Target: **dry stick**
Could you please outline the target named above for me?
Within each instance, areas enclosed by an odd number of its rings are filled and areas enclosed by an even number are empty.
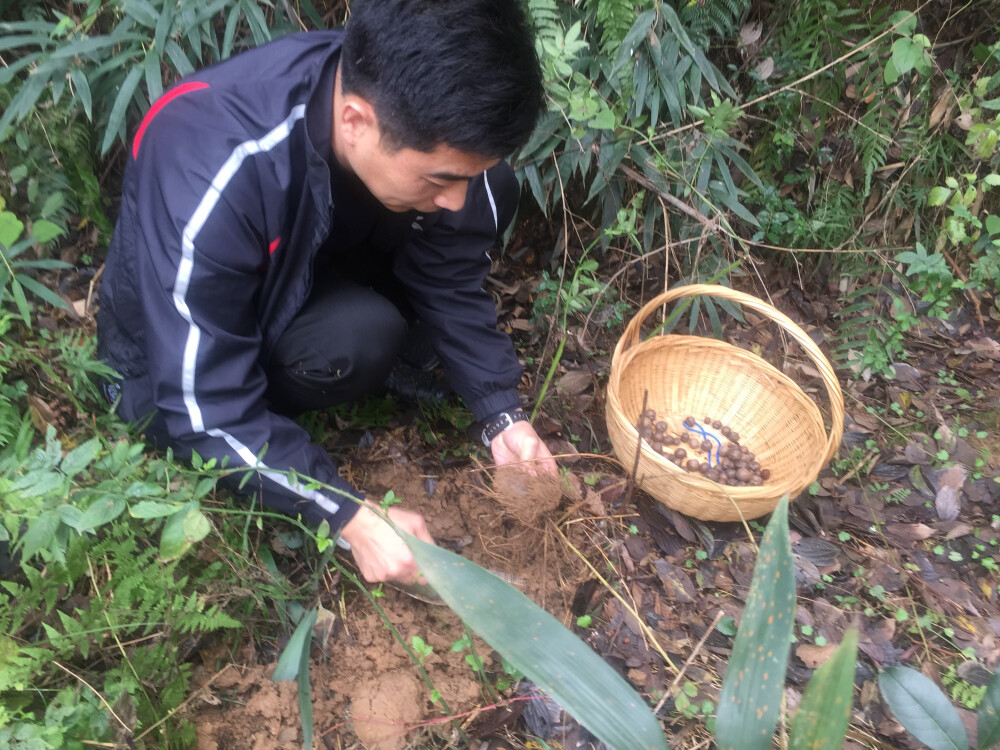
[[[714,232],[719,229],[718,222],[709,219],[693,208],[671,194],[660,189],[651,180],[634,169],[626,165],[620,165],[621,171],[629,178],[652,191],[659,197],[672,205],[686,215],[701,224],[710,231]]]
[[[211,678],[203,685],[196,690],[183,702],[172,710],[158,721],[147,728],[138,735],[134,737],[134,741],[137,743],[147,735],[184,708],[195,699],[200,696],[202,692],[214,683],[214,681],[229,669],[237,666],[233,662],[224,667]]]
[[[716,614],[711,624],[707,629],[692,652],[684,663],[672,682],[667,688],[654,709],[654,716],[659,713],[671,691],[680,681],[695,658],[703,647],[709,636],[715,629],[725,613],[720,609]]]
[[[631,473],[628,478],[628,483],[622,506],[625,510],[631,505],[632,497],[635,485],[640,460],[642,445],[642,438],[641,431],[637,430],[637,441],[635,457]],[[647,409],[648,393],[648,389],[644,389],[642,408],[640,415],[640,423],[645,414]]]
[[[791,253],[827,253],[846,254],[871,252],[870,248],[846,249],[835,250],[828,248],[788,248],[752,240],[741,237],[731,230],[716,221],[710,220],[687,204],[669,193],[663,191],[641,173],[623,164],[620,168],[624,174],[655,194],[660,198],[675,207],[683,213],[703,225],[706,231],[724,234],[742,244]],[[680,241],[674,245],[702,240],[703,236],[695,240]],[[908,248],[902,247],[890,247],[889,250],[903,250]]]
[[[98,691],[84,679],[57,661],[53,660],[52,663],[80,682],[87,687],[96,695],[99,700],[108,711],[119,723],[126,731],[131,733],[133,730],[117,715],[112,707],[99,691]],[[139,736],[134,739],[138,740]]]
[[[869,451],[855,467],[843,477],[838,479],[838,484],[842,485],[861,471],[874,455],[878,452],[878,448],[874,448]]]
[[[562,531],[556,527],[557,532],[563,541],[584,563],[591,572],[600,582],[635,619],[640,628],[666,663],[676,674],[677,668],[652,632],[639,615],[609,583],[581,552],[573,545]]]
[[[741,109],[748,108],[793,88],[819,75],[829,69],[841,63],[880,41],[884,37],[894,33],[898,27],[920,12],[923,8],[930,4],[931,0],[926,0],[918,8],[877,36],[861,45],[856,47],[838,58],[801,78],[742,105]],[[698,120],[694,122],[666,132],[658,136],[657,139],[664,139],[704,124],[704,120]]]
[[[95,288],[103,274],[106,265],[103,262],[102,264],[89,283],[88,292],[86,299],[84,312],[86,313],[90,311]]]

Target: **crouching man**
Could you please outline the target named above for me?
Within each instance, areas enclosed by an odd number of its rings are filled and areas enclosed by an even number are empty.
[[[450,383],[480,422],[495,463],[554,474],[555,462],[518,406],[519,365],[508,337],[497,329],[493,300],[480,288],[491,265],[487,253],[513,216],[519,189],[505,158],[527,140],[543,104],[542,84],[532,38],[517,0],[366,0],[357,4],[345,31],[295,33],[182,79],[153,104],[137,131],[130,150],[119,217],[105,268],[98,315],[100,355],[124,377],[104,389],[124,419],[143,425],[148,436],[181,457],[199,456],[254,470],[249,486],[266,506],[342,533],[365,579],[412,582],[418,573],[412,554],[363,494],[341,478],[330,458],[291,417],[347,401],[381,388],[417,325],[439,359]],[[400,509],[388,510],[395,525],[431,542],[423,517]],[[327,483],[340,492],[307,489],[288,473]]]

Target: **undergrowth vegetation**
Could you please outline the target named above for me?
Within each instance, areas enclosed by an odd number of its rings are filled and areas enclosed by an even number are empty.
[[[618,330],[630,306],[655,285],[758,280],[765,261],[840,299],[828,351],[845,372],[856,378],[890,377],[906,357],[906,333],[930,318],[947,322],[969,313],[979,324],[1000,320],[1000,39],[991,0],[973,0],[959,9],[933,4],[805,0],[767,4],[741,0],[527,0],[548,90],[548,108],[531,140],[513,159],[524,187],[523,215],[542,215],[555,229],[541,258],[533,315],[555,335],[533,361],[550,376],[536,386],[539,408],[567,343],[585,349],[599,333]],[[296,584],[282,576],[260,541],[267,514],[242,510],[214,486],[224,468],[153,452],[109,412],[94,383],[111,372],[96,359],[90,306],[114,216],[124,145],[151,104],[178,76],[295,30],[336,26],[347,16],[347,2],[270,3],[266,0],[91,0],[63,3],[36,0],[5,5],[0,38],[0,521],[0,746],[22,749],[137,744],[149,747],[190,747],[195,731],[182,709],[192,687],[188,653],[208,642],[230,648],[239,629],[253,629],[269,640],[294,627],[329,556],[322,549]],[[689,307],[688,326],[721,336],[718,309],[705,299]],[[881,686],[900,702],[918,679],[896,671]],[[953,689],[955,700],[997,706],[994,686],[971,697]],[[845,669],[838,661],[827,679],[843,689]]]

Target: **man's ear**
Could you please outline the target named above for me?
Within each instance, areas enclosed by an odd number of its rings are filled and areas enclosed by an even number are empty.
[[[345,99],[337,115],[339,122],[338,134],[344,141],[346,145],[355,146],[367,136],[373,132],[378,135],[377,120],[373,106],[364,98],[354,95],[349,95]]]

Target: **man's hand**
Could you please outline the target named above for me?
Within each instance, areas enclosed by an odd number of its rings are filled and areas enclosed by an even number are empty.
[[[372,510],[376,505],[367,499],[351,520],[342,528],[341,537],[350,544],[353,556],[363,578],[369,582],[397,581],[408,584],[423,582],[422,576],[418,581],[419,570],[411,551],[392,527]],[[427,529],[424,519],[420,514],[396,508],[391,508],[385,513],[396,526],[426,542],[434,543]]]
[[[549,475],[556,476],[558,472],[556,463],[547,447],[537,434],[530,422],[520,421],[498,434],[492,441],[490,447],[496,466],[511,465],[532,475]]]

